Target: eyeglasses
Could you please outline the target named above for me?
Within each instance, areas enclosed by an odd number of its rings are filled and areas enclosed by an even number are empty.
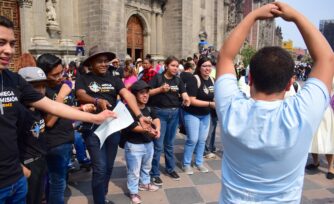
[[[201,67],[206,68],[211,68],[213,66],[211,65],[201,65]]]

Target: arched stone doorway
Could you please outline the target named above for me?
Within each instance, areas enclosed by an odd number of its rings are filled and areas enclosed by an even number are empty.
[[[144,48],[144,29],[142,23],[140,19],[137,15],[132,15],[129,19],[127,25],[127,54],[129,55],[135,60],[138,58],[143,58]]]

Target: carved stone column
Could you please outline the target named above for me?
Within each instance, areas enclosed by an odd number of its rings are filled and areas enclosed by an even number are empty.
[[[162,14],[158,13],[157,16],[157,28],[156,26],[157,34],[157,41],[156,39],[157,45],[157,53],[156,53],[158,56],[162,56],[163,54],[163,27]]]
[[[151,52],[150,54],[156,55],[157,53],[157,34],[156,17],[156,13],[154,12],[152,12],[151,17],[151,26],[152,24],[151,31],[152,31],[151,34]]]
[[[21,39],[21,44],[22,52],[27,52],[29,48],[31,40],[34,34],[33,26],[31,26],[31,19],[33,19],[33,11],[32,7],[33,3],[32,0],[20,0],[19,3],[20,8],[20,12],[21,32],[22,32]]]
[[[73,12],[73,0],[68,0],[64,1],[59,1],[59,6],[61,9],[59,12],[59,19],[60,23],[61,35],[60,46],[65,46],[69,48],[67,49],[75,49],[75,45],[72,40],[72,35],[74,35],[74,31]]]
[[[46,31],[46,10],[45,1],[43,0],[38,0],[34,2],[32,6],[33,11],[31,12],[33,13],[31,18],[26,20],[29,20],[29,24],[27,26],[33,27],[33,29],[34,33],[31,42],[32,40],[32,46],[50,46],[50,43],[46,40],[48,39],[48,35]]]

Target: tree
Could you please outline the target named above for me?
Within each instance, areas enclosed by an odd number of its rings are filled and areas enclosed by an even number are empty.
[[[242,49],[240,53],[241,54],[244,67],[247,67],[249,64],[252,57],[256,52],[256,51],[253,47],[249,45],[245,45]]]

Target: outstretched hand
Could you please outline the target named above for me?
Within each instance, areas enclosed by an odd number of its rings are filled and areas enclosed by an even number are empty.
[[[277,15],[276,14],[279,8],[278,6],[273,3],[269,3],[254,10],[253,13],[255,15],[257,20],[262,20],[271,19],[277,17]]]
[[[100,124],[104,122],[107,118],[111,117],[116,118],[117,116],[118,115],[114,112],[109,110],[105,110],[103,111],[98,114],[94,115],[95,116],[94,121],[95,124]]]
[[[298,12],[287,4],[282,2],[275,2],[271,3],[278,7],[279,8],[272,11],[276,16],[279,16],[283,18],[284,20],[289,21],[294,21]]]

